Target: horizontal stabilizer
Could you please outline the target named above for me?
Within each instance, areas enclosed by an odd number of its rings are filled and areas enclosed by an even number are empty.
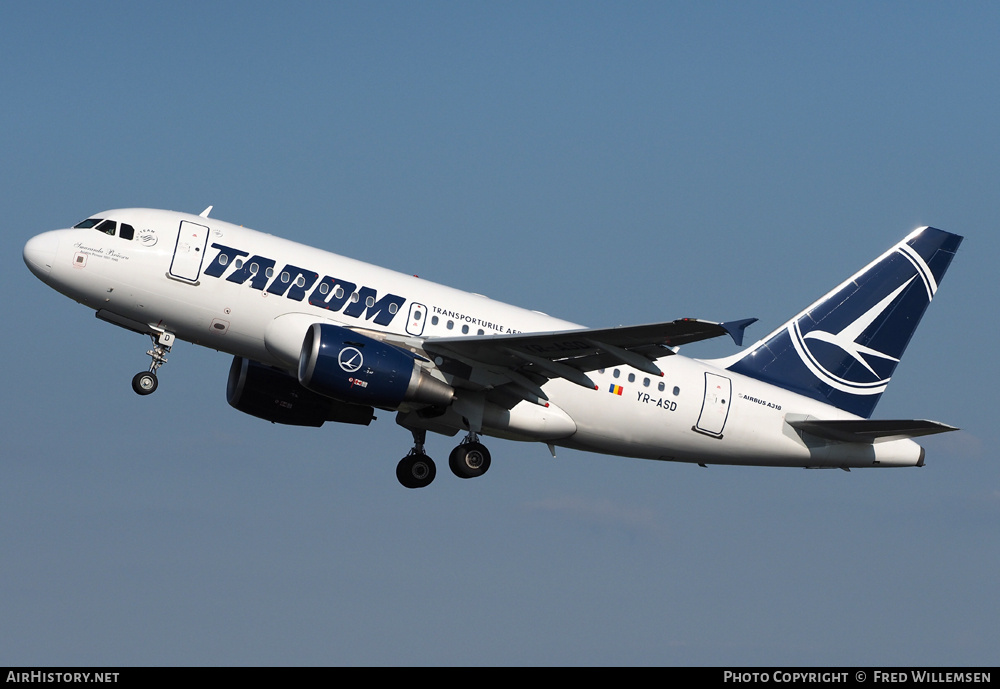
[[[788,422],[792,427],[815,436],[837,441],[870,444],[882,438],[892,437],[899,438],[909,438],[959,430],[955,427],[934,421],[926,420],[801,420]]]

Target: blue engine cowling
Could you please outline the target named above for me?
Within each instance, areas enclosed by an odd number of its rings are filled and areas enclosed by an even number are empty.
[[[409,352],[330,323],[315,323],[307,330],[299,360],[298,379],[302,386],[319,394],[345,402],[393,409],[405,402],[441,406],[450,405],[455,391],[445,383],[429,375]]]

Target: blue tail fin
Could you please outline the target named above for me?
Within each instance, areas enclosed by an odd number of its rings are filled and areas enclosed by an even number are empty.
[[[962,240],[961,236],[926,227],[915,231],[898,244],[760,342],[726,362],[729,370],[809,396],[865,418],[870,416]]]

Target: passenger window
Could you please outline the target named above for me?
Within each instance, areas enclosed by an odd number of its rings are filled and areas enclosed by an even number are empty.
[[[122,223],[120,227],[119,236],[123,239],[129,240],[133,240],[135,233],[134,228],[130,225]]]
[[[469,330],[469,328],[467,324],[463,324],[462,329],[462,333],[464,334],[468,334]]]
[[[631,372],[628,376],[628,381],[631,383],[635,381],[635,375],[632,373]]]
[[[659,382],[658,385],[658,389],[661,393],[662,392],[665,390],[665,383],[663,382]]]

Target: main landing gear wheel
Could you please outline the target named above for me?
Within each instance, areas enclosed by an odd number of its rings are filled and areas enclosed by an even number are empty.
[[[396,470],[397,479],[406,488],[420,488],[425,487],[433,481],[436,475],[436,466],[431,458],[421,453],[416,453],[405,456],[398,464]]]
[[[487,448],[479,442],[473,441],[461,444],[452,451],[449,458],[449,466],[454,474],[459,477],[465,479],[481,476],[489,469],[491,462],[490,454]]]
[[[145,371],[135,375],[132,380],[132,387],[135,392],[140,395],[148,395],[152,393],[156,390],[158,383],[157,377],[153,372]]]
[[[420,488],[425,487],[433,481],[436,475],[436,466],[432,459],[424,453],[424,446],[426,431],[419,429],[411,429],[414,445],[406,457],[399,461],[396,470],[397,479],[406,488]]]

